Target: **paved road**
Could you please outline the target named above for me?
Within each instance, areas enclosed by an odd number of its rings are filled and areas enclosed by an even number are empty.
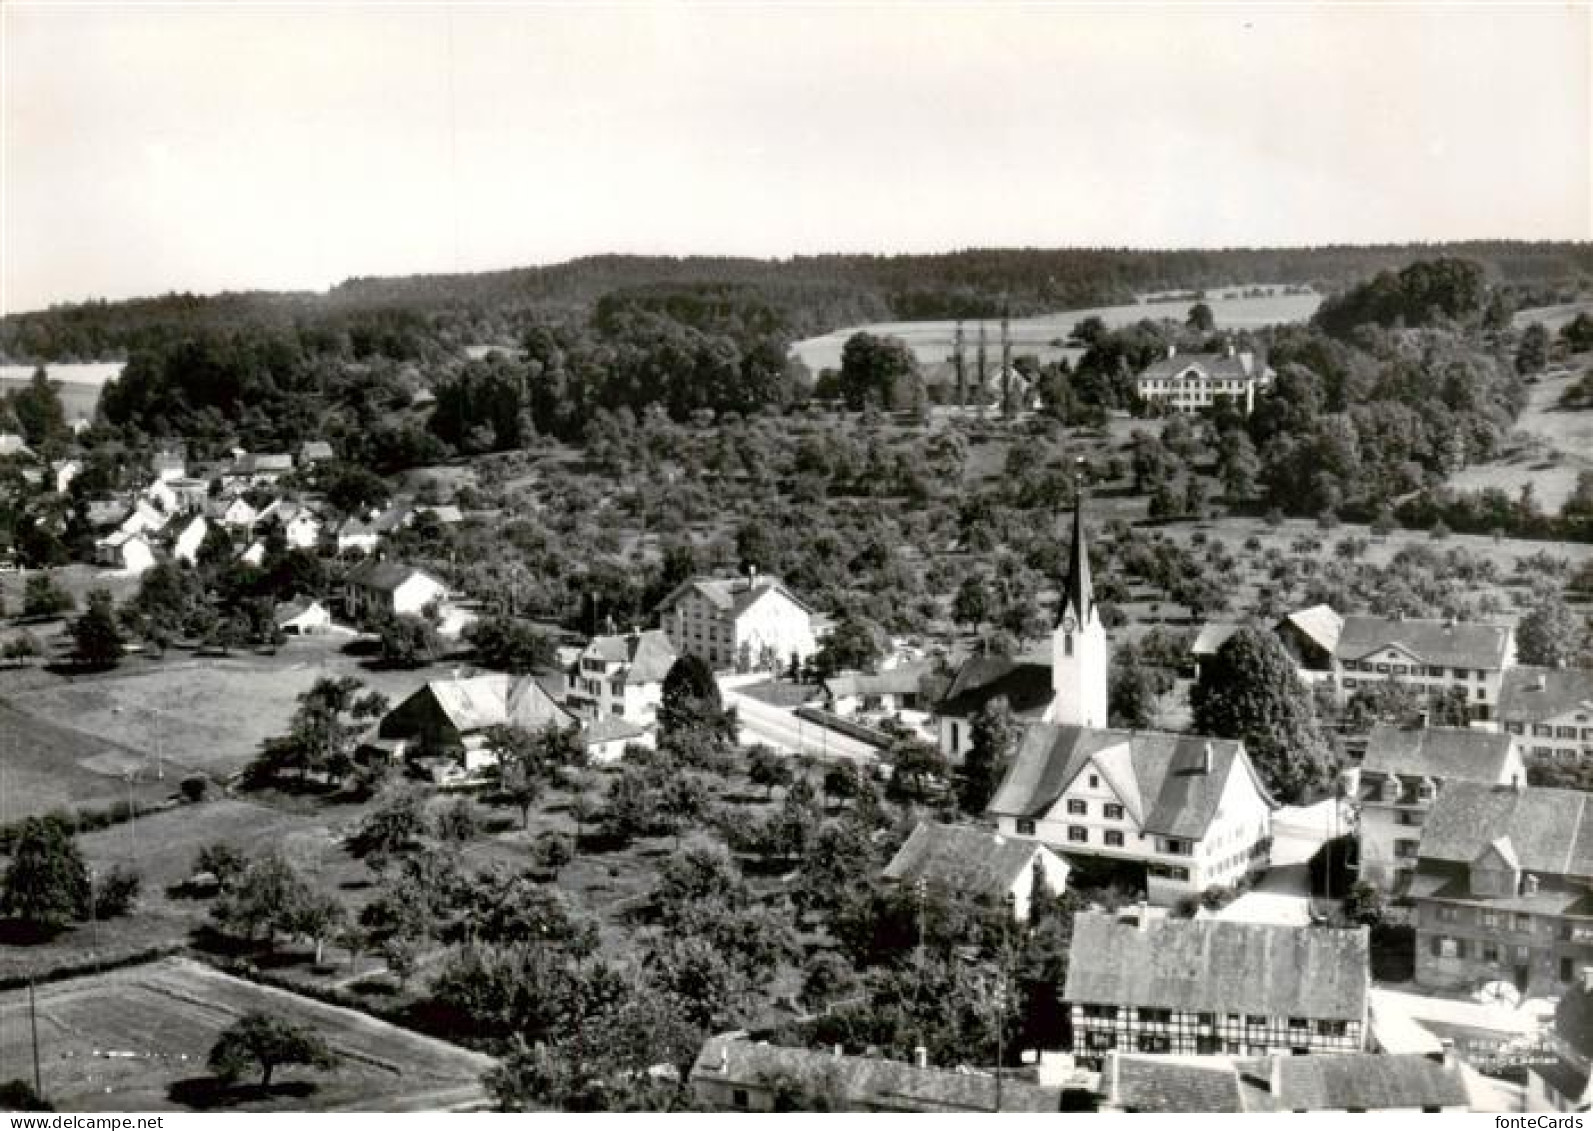
[[[840,759],[868,765],[878,761],[879,753],[874,747],[828,729],[799,719],[789,710],[776,707],[739,693],[728,687],[722,687],[726,705],[735,707],[741,722],[743,742],[761,742],[787,753],[803,753],[826,759]]]

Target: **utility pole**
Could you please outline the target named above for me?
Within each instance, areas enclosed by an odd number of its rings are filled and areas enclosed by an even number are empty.
[[[966,384],[965,339],[963,323],[960,318],[956,321],[953,360],[956,385],[956,404],[959,409],[966,407]]]
[[[983,416],[985,410],[987,355],[987,342],[985,321],[980,320],[976,352],[976,396],[978,400],[978,415]]]
[[[1004,298],[1000,327],[1001,337],[1001,413],[1004,418],[1011,416],[1010,390],[1011,380],[1011,347],[1009,325],[1008,306]]]
[[[1008,891],[1004,896],[995,998],[996,1014],[996,1048],[997,1054],[995,1070],[995,1112],[1000,1113],[1002,1109],[1002,1093],[1004,1058],[1004,1033],[1006,985],[1007,981],[1008,935],[1009,926],[1014,914],[1015,901],[1012,892]]]
[[[28,982],[28,997],[35,1095],[40,1099],[44,1099],[39,1046],[34,978],[30,976]]]

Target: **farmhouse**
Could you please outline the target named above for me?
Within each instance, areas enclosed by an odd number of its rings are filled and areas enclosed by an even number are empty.
[[[796,1088],[807,1094],[827,1097],[834,1111],[869,1112],[995,1112],[999,1091],[994,1077],[974,1072],[929,1067],[922,1048],[914,1064],[875,1058],[771,1045],[729,1037],[715,1037],[704,1044],[688,1076],[693,1095],[702,1111],[777,1111],[777,1089]],[[1057,1113],[1061,1107],[1061,1089],[1003,1079],[999,1088],[1000,1111]]]
[[[254,520],[256,527],[274,525],[280,528],[289,549],[314,549],[318,543],[322,525],[320,520],[308,506],[290,499],[278,499],[261,511]]]
[[[1555,994],[1576,980],[1582,968],[1593,963],[1593,813],[1588,810],[1593,796],[1581,791],[1529,787],[1519,778],[1510,786],[1457,781],[1446,784],[1434,802],[1421,837],[1417,866],[1408,894],[1414,905],[1417,936],[1416,981],[1425,986],[1450,989],[1503,979],[1526,991]]]
[[[961,664],[943,699],[935,706],[940,748],[949,758],[959,762],[972,744],[972,724],[975,717],[997,698],[1005,700],[1014,717],[1021,722],[1040,722],[1050,709],[1054,698],[1051,666],[1048,662],[1000,657],[973,657]]]
[[[713,670],[767,670],[784,667],[794,658],[800,663],[813,653],[817,648],[813,610],[776,579],[755,574],[745,579],[693,578],[682,583],[659,604],[662,626],[677,653],[700,656]]]
[[[1403,729],[1385,724],[1373,728],[1357,776],[1356,795],[1359,807],[1360,876],[1386,888],[1408,881],[1416,866],[1423,824],[1445,782],[1453,780],[1504,786],[1525,778],[1526,770],[1514,737],[1467,728]]]
[[[155,554],[150,542],[142,533],[118,531],[96,542],[95,559],[97,564],[130,575],[140,574],[155,566]]]
[[[832,677],[823,683],[827,710],[845,717],[864,711],[883,711],[916,710],[921,708],[923,697],[922,688],[924,680],[933,670],[928,663],[908,663],[876,673],[849,673]]]
[[[552,724],[564,728],[578,723],[534,678],[495,674],[431,681],[388,712],[378,724],[377,735],[395,754],[458,757],[468,772],[495,764],[487,747],[487,731],[496,726],[511,725],[534,731]]]
[[[1076,915],[1063,997],[1071,1009],[1074,1055],[1097,1066],[1110,1051],[1261,1056],[1279,1052],[1355,1052],[1363,1049],[1367,1030],[1370,984],[1368,929],[1348,930],[1208,920],[1155,919],[1141,914],[1136,924],[1097,912]]]
[[[1521,737],[1524,752],[1533,760],[1572,763],[1593,760],[1593,671],[1577,668],[1555,669],[1523,665],[1506,670],[1503,677],[1498,704],[1498,723],[1507,733]]]
[[[1340,697],[1364,685],[1395,678],[1429,694],[1458,688],[1465,697],[1472,720],[1489,721],[1496,711],[1505,671],[1515,664],[1514,632],[1511,626],[1351,615],[1345,618],[1335,651]]]
[[[592,762],[599,764],[610,764],[620,759],[628,746],[635,745],[650,749],[654,747],[654,736],[652,732],[622,717],[611,715],[592,719],[583,724],[580,737]]]
[[[1213,407],[1220,398],[1226,398],[1247,414],[1253,409],[1256,392],[1270,376],[1270,370],[1258,366],[1254,355],[1247,351],[1237,351],[1230,345],[1225,351],[1179,355],[1175,347],[1169,347],[1167,356],[1152,363],[1136,377],[1136,391],[1143,401],[1177,412],[1194,412]]]
[[[245,498],[240,494],[228,500],[220,501],[212,508],[212,515],[224,526],[233,530],[248,530],[252,527],[260,512]]]
[[[360,563],[350,570],[346,578],[344,599],[349,615],[356,619],[377,618],[388,615],[419,615],[430,605],[439,604],[448,597],[448,588],[443,582],[426,571],[396,562],[370,559]]]
[[[1344,620],[1329,605],[1321,604],[1289,614],[1274,624],[1273,631],[1294,660],[1301,679],[1309,683],[1331,679],[1335,670],[1335,651]],[[1201,664],[1210,659],[1239,628],[1238,623],[1218,623],[1204,624],[1190,647],[1198,679]]]
[[[1188,1059],[1114,1052],[1108,1055],[1100,1076],[1100,1110],[1110,1112],[1168,1113],[1337,1112],[1461,1112],[1473,1109],[1464,1071],[1452,1055],[1390,1054],[1350,1052],[1332,1056],[1295,1056],[1275,1054],[1260,1058],[1203,1057]]]
[[[174,559],[192,565],[197,563],[199,551],[210,529],[206,519],[201,515],[195,515],[178,535],[173,544],[172,555]]]
[[[1058,855],[1033,840],[1009,838],[973,827],[920,822],[883,872],[886,879],[906,884],[920,884],[956,895],[984,899],[997,908],[1010,899],[1014,918],[1027,921],[1037,879],[1053,893],[1060,893],[1066,885],[1069,867]]]
[[[268,485],[276,482],[293,471],[293,456],[287,453],[254,453],[238,452],[231,467],[222,476],[224,481],[229,480],[255,485]]]
[[[330,631],[332,620],[329,609],[318,600],[307,598],[302,598],[293,601],[279,604],[274,608],[274,622],[278,629],[288,636],[301,636],[320,635]]]
[[[1241,742],[1193,736],[1039,724],[1027,728],[1005,777],[987,808],[1004,835],[1036,839],[1071,857],[1091,857],[1144,865],[1150,901],[1165,905],[1217,885],[1231,886],[1268,866],[1272,841],[1271,815],[1276,803],[1269,797]]]
[[[668,637],[662,632],[633,630],[629,635],[595,636],[581,653],[570,675],[570,683],[565,702],[574,713],[587,720],[618,716],[644,727],[654,724],[664,679],[678,657]]]

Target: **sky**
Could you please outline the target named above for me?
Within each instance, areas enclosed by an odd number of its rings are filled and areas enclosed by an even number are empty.
[[[822,252],[930,252],[977,246],[1264,246],[1486,238],[1593,239],[1593,5],[1334,4],[648,3],[513,6],[91,5],[0,0],[4,66],[0,194],[0,311],[176,291],[325,288],[349,277],[495,269],[607,252],[776,256]]]

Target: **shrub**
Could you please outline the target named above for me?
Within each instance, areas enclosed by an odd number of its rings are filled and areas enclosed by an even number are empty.
[[[202,776],[197,775],[184,778],[180,784],[180,790],[184,798],[191,803],[198,803],[205,800],[209,786],[209,780]]]

